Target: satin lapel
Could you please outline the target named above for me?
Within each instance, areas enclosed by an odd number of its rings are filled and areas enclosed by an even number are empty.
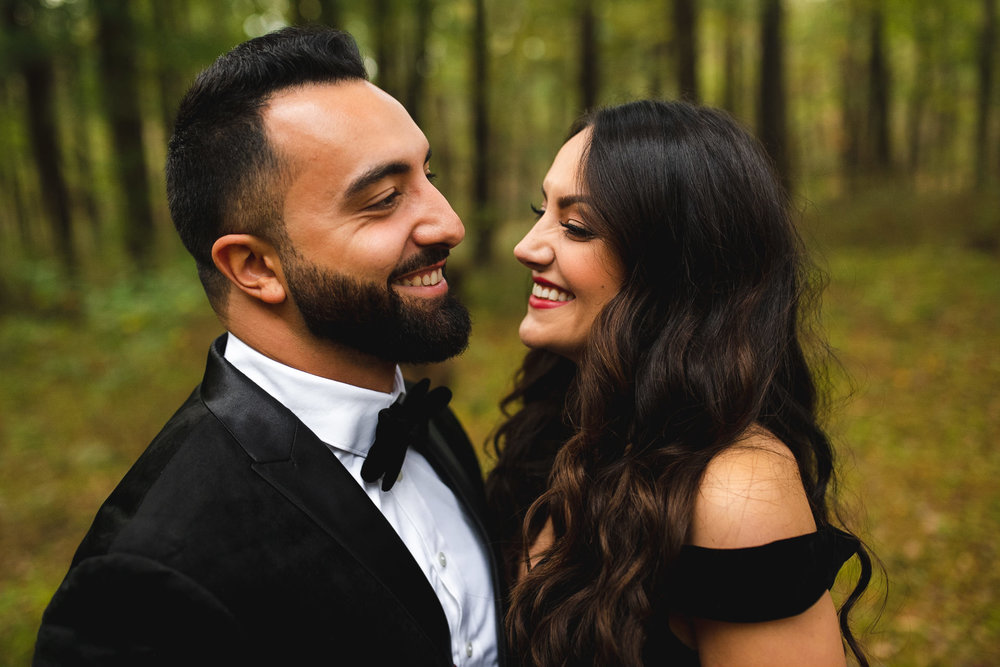
[[[445,615],[431,586],[402,541],[335,456],[304,425],[297,430],[290,461],[254,464],[253,469],[269,482],[349,551],[360,564],[368,570],[390,590],[408,611],[417,625],[423,627],[434,647],[449,646],[450,634]]]
[[[431,586],[400,538],[332,452],[287,410],[223,359],[224,337],[213,343],[201,392],[206,405],[226,426],[254,461],[251,468],[337,541],[397,598],[418,626],[424,629],[434,647],[447,646],[451,643],[447,620]]]

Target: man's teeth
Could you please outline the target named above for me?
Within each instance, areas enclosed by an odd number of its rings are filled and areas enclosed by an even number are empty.
[[[572,295],[557,288],[544,286],[535,282],[532,288],[532,295],[542,299],[562,302],[574,299]]]
[[[428,273],[420,274],[402,278],[396,281],[399,284],[406,286],[430,286],[438,284],[443,278],[443,272],[440,267]]]

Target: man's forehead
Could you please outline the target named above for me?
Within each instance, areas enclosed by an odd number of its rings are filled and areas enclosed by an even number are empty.
[[[372,163],[405,159],[422,161],[427,149],[427,140],[399,102],[367,81],[348,81],[335,83],[309,84],[280,91],[271,98],[263,116],[269,139],[278,151],[293,161],[312,160],[334,150],[345,160],[343,166],[347,172],[365,168],[350,163],[358,161]]]

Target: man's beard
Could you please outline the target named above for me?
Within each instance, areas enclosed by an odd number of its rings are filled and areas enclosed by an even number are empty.
[[[465,351],[471,328],[468,311],[451,292],[436,298],[403,298],[388,285],[367,281],[315,266],[293,251],[282,258],[289,290],[310,332],[317,337],[335,342],[387,361],[418,364],[443,361]],[[447,250],[429,250],[412,259],[394,273],[391,279],[437,262],[447,256]]]

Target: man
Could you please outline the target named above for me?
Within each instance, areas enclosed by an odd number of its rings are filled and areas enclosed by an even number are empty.
[[[488,540],[479,467],[468,440],[439,393],[417,385],[378,427],[379,417],[405,390],[397,362],[437,362],[463,351],[469,334],[469,315],[449,293],[444,273],[449,250],[465,236],[461,221],[430,181],[428,141],[398,102],[368,82],[357,48],[348,34],[330,30],[290,28],[241,44],[202,73],[182,102],[167,158],[168,203],[180,236],[194,257],[210,302],[228,331],[211,347],[205,378],[106,500],[42,620],[34,664],[231,665],[257,664],[485,665],[498,663],[498,563]],[[421,423],[412,398],[435,415]],[[412,425],[399,412],[419,418]]]

